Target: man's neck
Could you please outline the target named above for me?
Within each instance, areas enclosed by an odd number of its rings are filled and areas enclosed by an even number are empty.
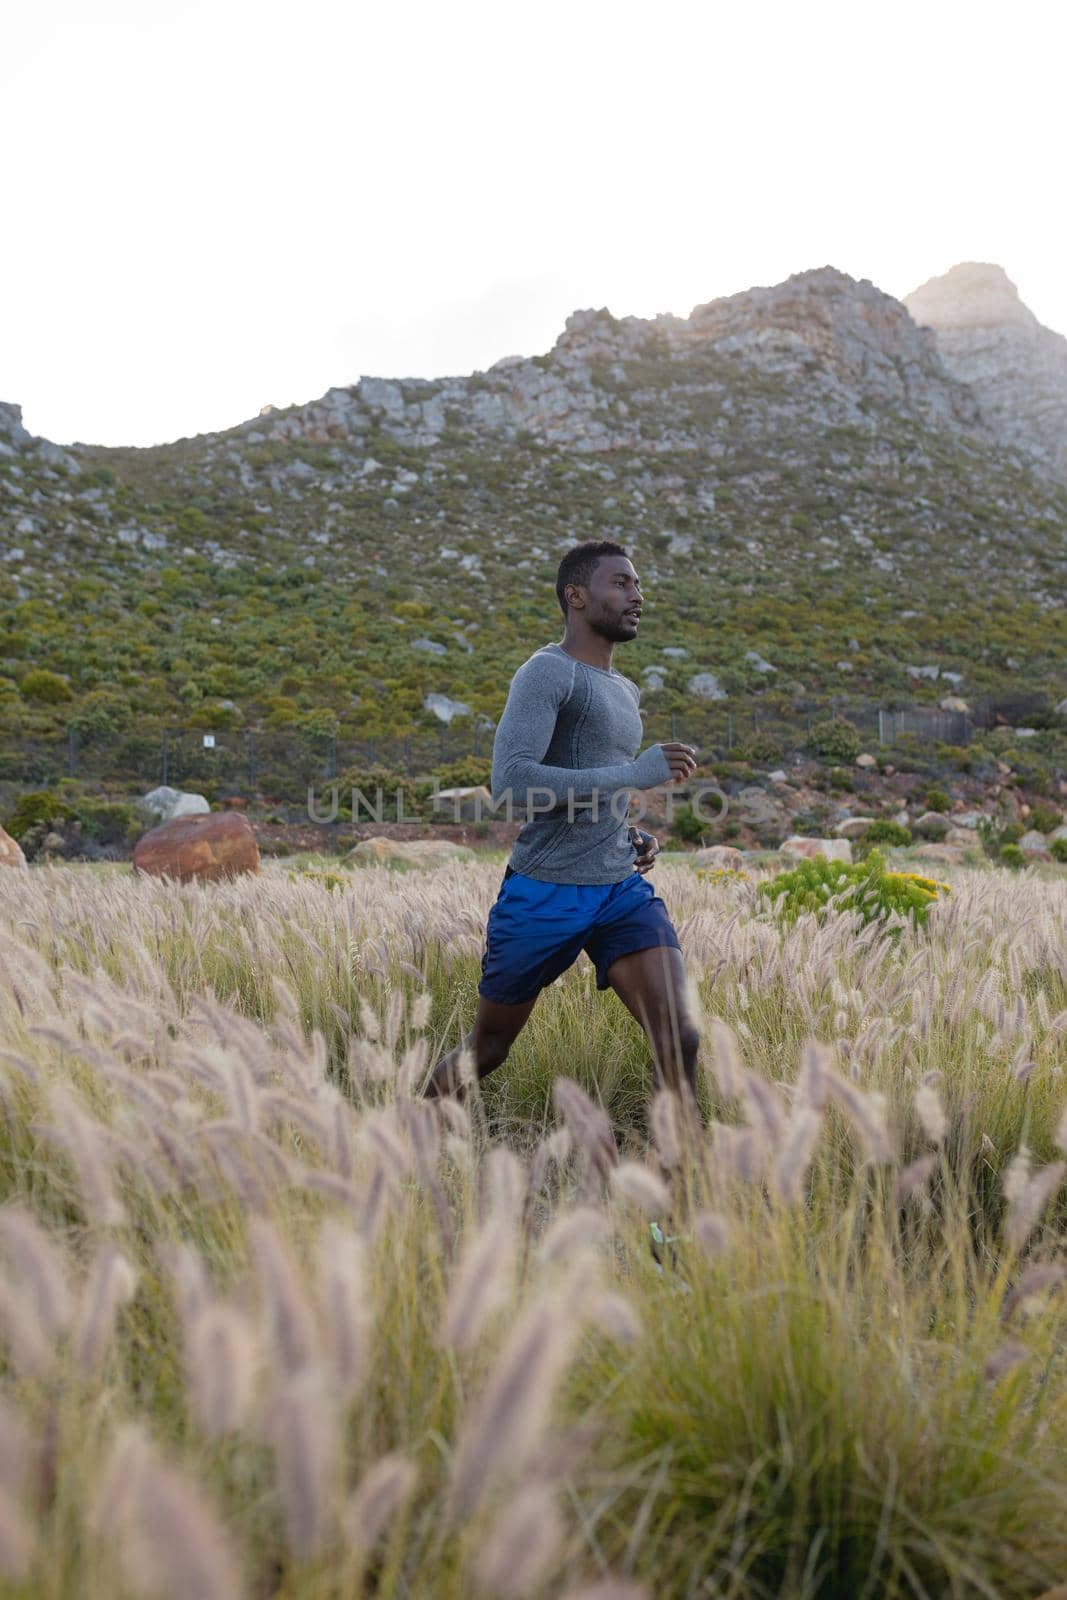
[[[559,645],[566,653],[587,664],[605,671],[612,671],[614,643],[590,632],[580,635],[573,634],[568,630]]]

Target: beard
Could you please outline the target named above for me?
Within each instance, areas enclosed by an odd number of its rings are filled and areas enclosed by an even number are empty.
[[[637,628],[635,619],[619,614],[602,614],[599,618],[590,620],[588,625],[593,633],[612,642],[628,642],[636,636]]]

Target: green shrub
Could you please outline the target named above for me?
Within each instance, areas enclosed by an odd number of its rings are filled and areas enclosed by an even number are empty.
[[[880,818],[875,820],[863,835],[852,841],[854,855],[857,860],[865,860],[873,850],[883,846],[892,848],[905,847],[913,842],[912,833],[907,827],[887,818]]]
[[[1055,840],[1051,843],[1050,850],[1054,860],[1062,864],[1067,865],[1067,839],[1060,838]]]
[[[33,791],[20,797],[5,824],[6,831],[16,840],[20,840],[33,828],[41,824],[50,824],[63,820],[74,819],[75,811],[53,791]]]
[[[776,763],[782,758],[782,747],[780,741],[766,730],[755,730],[744,743],[740,752],[748,762]]]
[[[1001,864],[1013,870],[1020,870],[1027,865],[1026,855],[1018,844],[1009,842],[1001,847],[998,860]]]
[[[808,742],[811,749],[821,757],[839,762],[854,761],[861,748],[860,734],[853,724],[843,717],[835,717],[813,724]]]
[[[134,805],[126,802],[90,799],[86,798],[75,803],[74,812],[76,819],[81,821],[84,836],[101,846],[124,845],[135,841],[145,830],[147,825],[143,816]]]
[[[125,728],[131,720],[132,709],[126,696],[119,691],[105,686],[91,691],[82,697],[68,718],[68,726],[84,739],[100,736]]]
[[[950,887],[920,874],[887,871],[883,855],[874,849],[864,862],[851,864],[819,857],[800,861],[797,867],[777,875],[773,880],[760,886],[759,892],[773,902],[776,910],[788,922],[807,912],[846,911],[859,913],[864,924],[874,921],[888,921],[895,913],[923,925],[929,908]]]
[[[59,675],[46,669],[33,669],[22,678],[20,685],[21,692],[24,698],[44,704],[56,704],[72,699],[71,691],[65,679]]]
[[[377,789],[381,790],[382,820],[396,820],[398,813],[398,799],[405,818],[415,819],[419,814],[421,803],[434,787],[428,782],[418,782],[411,777],[381,764],[346,768],[336,781],[340,811],[350,813],[354,791],[359,790],[365,796],[366,804],[359,802],[359,820],[371,820],[367,807],[375,808],[377,804]],[[327,804],[332,784],[325,784],[322,791],[322,801]]]
[[[472,787],[482,785],[489,787],[491,779],[491,757],[470,755],[465,757],[439,765],[435,771],[441,788]]]
[[[999,827],[993,819],[988,817],[980,817],[977,824],[977,831],[985,853],[991,860],[1004,861],[1004,850],[1017,850],[1024,831],[1020,825],[1012,823]],[[1023,853],[1019,850],[1020,862],[1015,862],[1012,858],[1008,858],[1007,864],[1012,865],[1026,864]]]
[[[939,788],[932,788],[927,791],[925,802],[926,810],[937,813],[945,813],[949,811],[951,804],[951,798],[945,791]]]
[[[685,804],[677,807],[673,815],[671,830],[674,837],[686,843],[701,843],[709,832],[710,824],[696,815],[691,805]]]
[[[829,768],[828,777],[830,784],[833,788],[850,792],[855,792],[855,782],[852,772],[847,768],[839,766]]]
[[[1045,834],[1050,833],[1060,825],[1063,819],[1061,813],[1053,806],[1038,804],[1033,807],[1030,819],[1031,826],[1038,831]]]

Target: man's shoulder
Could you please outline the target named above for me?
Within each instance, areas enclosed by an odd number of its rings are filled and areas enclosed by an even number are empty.
[[[515,676],[538,679],[542,678],[548,681],[573,681],[576,662],[557,647],[550,645],[544,645],[537,650],[523,662],[517,670]]]

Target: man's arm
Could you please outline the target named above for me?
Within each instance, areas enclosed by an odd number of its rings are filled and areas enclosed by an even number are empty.
[[[526,662],[515,675],[494,739],[491,786],[494,803],[509,789],[514,797],[524,796],[530,789],[548,790],[557,801],[588,796],[594,790],[649,789],[672,780],[675,774],[661,745],[651,746],[633,761],[612,766],[574,769],[546,765],[542,762],[554,733],[558,711],[570,689],[571,673],[565,663],[542,659]]]

